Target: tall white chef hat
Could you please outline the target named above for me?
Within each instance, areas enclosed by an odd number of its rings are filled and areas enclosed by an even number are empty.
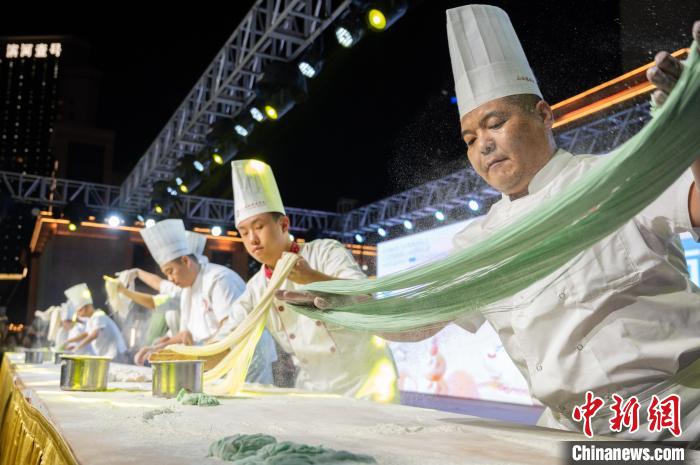
[[[256,215],[264,213],[276,212],[286,214],[275,178],[270,166],[263,162],[256,160],[236,160],[231,163],[234,203],[235,222],[236,226],[247,219]]]
[[[508,16],[502,9],[487,5],[468,5],[461,7],[447,10],[447,36],[460,118],[486,102],[503,97],[520,94],[534,94],[542,97],[533,72]]]
[[[189,231],[186,231],[186,237],[188,244],[190,254],[193,254],[198,256],[203,255],[206,244],[207,238],[205,235]]]
[[[79,310],[84,306],[93,303],[92,295],[88,287],[85,283],[80,283],[69,288],[64,291],[64,293],[68,300],[75,310]]]
[[[190,246],[187,239],[186,232],[183,221],[179,219],[167,219],[157,223],[153,226],[139,231],[148,249],[156,262],[161,266],[180,257],[185,256],[190,254]]]

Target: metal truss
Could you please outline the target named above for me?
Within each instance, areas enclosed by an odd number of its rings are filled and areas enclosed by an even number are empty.
[[[472,169],[464,169],[457,172],[351,211],[343,215],[329,212],[294,208],[286,208],[291,221],[291,230],[298,233],[313,231],[346,240],[351,240],[354,235],[375,232],[379,227],[388,228],[401,224],[406,218],[413,221],[432,216],[438,210],[446,212],[459,207],[463,211],[470,200],[478,200],[483,207],[500,194],[492,189]],[[72,201],[80,201],[90,209],[101,211],[117,211],[134,215],[145,210],[121,201],[119,187],[102,184],[74,181],[0,171],[1,185],[16,201],[46,205],[62,206]],[[574,153],[602,153],[612,150],[637,132],[649,118],[649,104],[643,103],[565,131],[556,135],[558,145]],[[234,227],[234,205],[232,200],[182,195],[174,198],[170,209],[185,220],[195,223],[228,227]]]
[[[6,192],[13,200],[45,206],[64,206],[71,202],[80,202],[88,208],[101,211],[114,210],[120,210],[119,193],[119,187],[109,185],[76,181],[16,173],[12,172],[0,171],[0,176],[2,191]]]
[[[557,134],[555,136],[558,146],[567,150],[572,153],[602,154],[610,151],[623,143],[639,131],[650,118],[649,109],[650,105],[647,101],[590,122]]]
[[[379,227],[385,228],[401,224],[406,219],[415,220],[432,216],[437,209],[446,212],[455,207],[467,204],[472,199],[479,200],[482,206],[496,199],[500,194],[487,185],[473,170],[469,168],[351,211],[340,219],[339,233],[342,238],[349,240],[356,234],[363,234],[376,231]],[[637,132],[650,119],[648,102],[644,102],[562,132],[555,135],[558,146],[574,153],[606,153],[620,145]]]
[[[15,201],[37,205],[62,207],[71,202],[79,202],[89,209],[98,212],[117,212],[128,215],[135,215],[140,212],[132,208],[120,208],[120,191],[117,186],[45,177],[0,171],[0,191],[7,194]],[[170,210],[186,221],[196,224],[226,227],[234,228],[234,205],[232,200],[183,195],[173,199]],[[340,215],[328,212],[295,208],[285,208],[290,220],[290,229],[298,234],[313,231],[323,232],[332,236],[339,236],[332,229],[337,222]]]
[[[472,169],[464,169],[439,179],[408,190],[354,210],[344,215],[340,220],[339,229],[341,234],[347,238],[351,237],[358,233],[374,232],[380,227],[387,228],[401,224],[406,220],[416,220],[434,215],[436,211],[440,210],[445,212],[457,207],[464,207],[472,200],[477,200],[482,204],[489,199],[501,194],[489,187]]]
[[[232,200],[192,196],[178,196],[170,208],[181,218],[194,223],[234,227],[235,223],[234,212],[234,204]],[[305,233],[311,231],[325,232],[329,235],[338,236],[331,229],[340,215],[333,213],[322,211],[285,207],[285,211],[290,219],[290,230],[299,233]]]
[[[210,125],[218,118],[233,118],[255,98],[254,88],[265,69],[266,64],[272,61],[290,61],[296,58],[342,13],[346,10],[351,0],[258,0],[230,37],[121,186],[121,205],[123,209],[138,209],[147,205],[154,182],[171,179],[179,159],[188,153],[195,153],[204,146],[206,133]]]

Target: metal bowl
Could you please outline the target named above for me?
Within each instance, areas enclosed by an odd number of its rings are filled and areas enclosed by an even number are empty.
[[[172,398],[177,396],[182,388],[191,393],[202,393],[203,379],[204,360],[172,360],[170,361],[152,361],[151,364],[153,369],[152,380],[152,395],[158,397]]]
[[[75,391],[101,391],[106,390],[107,386],[110,358],[84,355],[61,354],[61,368],[60,387],[62,390]]]
[[[49,359],[49,351],[44,348],[38,349],[24,349],[25,357],[25,363],[30,364],[40,364]]]
[[[64,355],[70,355],[65,352],[61,351],[55,351],[53,352],[54,356],[54,363],[57,364],[61,363],[63,354]]]

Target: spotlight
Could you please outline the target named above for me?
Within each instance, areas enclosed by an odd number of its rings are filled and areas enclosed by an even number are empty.
[[[263,112],[268,119],[273,120],[280,119],[298,103],[304,101],[308,95],[306,79],[300,74],[298,66],[295,62],[273,62],[267,64],[264,69],[264,75],[258,83],[256,90],[256,98],[253,102],[253,106]]]
[[[475,212],[480,210],[481,206],[479,202],[473,199],[469,201],[468,204],[469,209]]]
[[[107,224],[111,227],[118,227],[122,223],[122,219],[119,216],[115,215],[110,215],[106,220]]]
[[[77,231],[78,227],[76,223],[74,222],[70,222],[68,226],[69,231],[73,232]]]
[[[211,234],[214,236],[221,236],[222,232],[223,232],[221,227],[217,226],[213,226],[211,229]]]
[[[386,29],[387,23],[386,17],[382,11],[374,8],[368,11],[367,16],[367,22],[369,26],[372,30],[378,31],[382,31]]]
[[[377,233],[383,238],[387,236],[387,232],[384,228],[380,227],[377,229]]]
[[[232,139],[228,139],[230,140],[223,141],[221,145],[215,149],[212,153],[212,159],[215,164],[219,166],[223,165],[227,163],[234,158],[239,151],[240,147],[239,143]],[[193,186],[188,186],[191,191]]]
[[[340,26],[335,30],[336,39],[340,45],[346,48],[350,48],[356,41],[350,31],[344,27]]]
[[[407,8],[407,4],[406,0],[375,0],[370,2],[365,12],[365,21],[369,29],[376,32],[382,32],[390,27],[400,18],[406,13]]]
[[[265,113],[271,120],[277,120],[279,116],[278,115],[277,109],[271,105],[267,105],[264,107]]]
[[[155,225],[156,223],[157,222],[153,219],[149,218],[145,220],[145,227],[148,228],[149,228]]]
[[[198,160],[196,160],[193,162],[193,166],[195,169],[196,170],[201,173],[202,172],[205,170],[205,167],[203,163]]]
[[[298,67],[300,71],[305,77],[309,78],[313,78],[316,76],[317,72],[315,68],[309,63],[305,61],[301,61],[298,65]]]
[[[185,194],[189,193],[189,190],[187,185],[183,183],[179,187],[180,191]]]
[[[162,206],[158,204],[156,204],[154,209],[157,214],[163,214],[164,210]]]
[[[236,133],[243,137],[247,137],[249,135],[249,131],[246,128],[239,124],[237,124],[234,128]]]
[[[435,214],[435,218],[439,221],[443,221],[445,220],[445,216],[443,212],[439,211],[436,211]]]
[[[302,75],[310,79],[316,77],[320,72],[324,65],[323,54],[324,56],[325,42],[324,35],[320,35],[306,50],[301,56],[297,65],[298,68]]]
[[[409,220],[405,220],[403,223],[404,228],[407,230],[412,230],[413,228],[413,223]]]
[[[356,242],[360,243],[360,244],[364,243],[365,239],[362,235],[358,233],[358,234],[355,235],[355,238]]]
[[[261,122],[265,119],[264,114],[257,107],[253,106],[252,108],[251,106],[250,113],[251,115],[256,121]]]
[[[361,39],[365,32],[366,28],[364,22],[364,13],[360,12],[357,9],[353,8],[348,10],[338,22],[334,32],[336,40],[342,47],[349,48],[353,46]]]

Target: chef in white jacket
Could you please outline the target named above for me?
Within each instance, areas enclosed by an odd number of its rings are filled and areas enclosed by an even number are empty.
[[[129,275],[129,280],[138,278],[148,286],[157,291],[155,295],[132,290],[121,284],[117,288],[118,292],[144,307],[164,314],[170,334],[168,338],[174,336],[179,332],[180,314],[180,300],[182,288],[157,275],[138,268],[134,268],[117,273],[118,276]],[[198,263],[203,266],[208,263],[208,259],[204,254],[207,236],[186,230],[186,237],[190,253],[195,256]],[[161,342],[167,340],[162,338]]]
[[[587,390],[604,399],[606,406],[593,417],[593,432],[631,439],[660,440],[673,438],[668,429],[649,432],[646,413],[652,396],[681,395],[682,440],[696,443],[700,437],[700,290],[690,281],[678,233],[689,232],[697,241],[700,223],[700,159],[666,192],[620,229],[583,252],[560,269],[522,291],[456,323],[472,333],[486,320],[497,330],[504,347],[528,383],[532,395],[547,407],[538,424],[544,426],[581,432],[583,425],[572,418],[573,408],[584,404]],[[508,228],[547,199],[554,198],[604,158],[572,154],[557,148],[552,134],[553,112],[544,100],[507,14],[496,6],[472,5],[447,11],[447,30],[462,130],[470,162],[477,173],[503,196],[482,219],[471,223],[453,239],[457,248],[467,247]],[[612,394],[629,400],[634,394],[641,404],[640,428],[637,433],[610,431]],[[659,88],[653,96],[661,104],[683,67],[669,55],[661,52],[647,76]],[[434,334],[440,327],[390,336],[399,340],[417,340]],[[696,41],[700,40],[700,22],[694,27]]]
[[[94,308],[91,293],[86,283],[80,283],[68,289],[64,292],[70,303],[76,310],[76,317],[87,320],[83,333],[66,340],[65,346],[66,350],[76,353],[81,353],[83,349],[89,345],[94,355],[109,357],[116,361],[126,361],[124,358],[127,348],[120,331],[115,322],[101,310]]]
[[[222,332],[222,337],[242,321],[257,305],[266,289],[274,267],[284,252],[298,253],[302,257],[280,289],[292,292],[300,285],[323,280],[364,278],[363,274],[347,249],[336,240],[317,240],[302,244],[293,243],[289,235],[289,224],[271,168],[265,163],[255,160],[241,160],[232,162],[235,220],[238,231],[249,254],[264,266],[250,279],[243,294],[234,304],[230,319]],[[397,400],[395,365],[390,351],[384,341],[367,333],[351,331],[314,320],[287,309],[285,303],[275,300],[268,321],[267,328],[280,346],[291,355],[298,370],[295,387],[299,388],[388,402]]]
[[[146,245],[163,273],[173,285],[181,289],[179,302],[180,312],[180,332],[161,344],[172,344],[179,343],[191,345],[204,343],[216,335],[227,318],[235,300],[242,294],[245,288],[245,283],[235,272],[223,266],[211,263],[195,256],[192,252],[182,220],[176,219],[167,219],[140,231]],[[268,333],[264,332],[255,350],[251,369],[247,381],[268,384],[273,383],[271,363],[276,360],[276,350],[274,342]],[[162,292],[177,292],[172,288],[161,288]]]

